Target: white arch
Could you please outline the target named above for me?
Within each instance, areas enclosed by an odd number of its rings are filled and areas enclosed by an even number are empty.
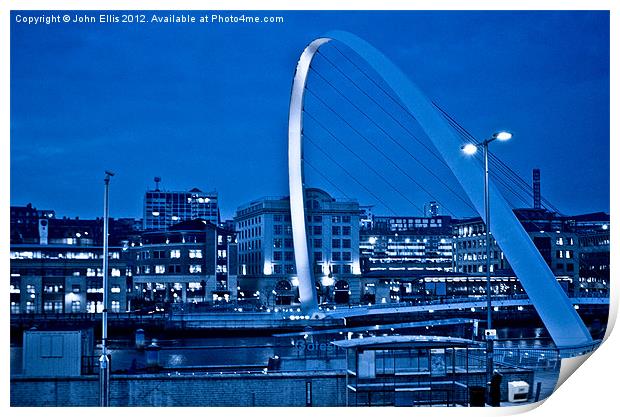
[[[437,111],[432,103],[406,75],[378,50],[360,38],[347,32],[335,31],[310,43],[303,52],[298,62],[292,89],[289,116],[289,183],[295,257],[299,281],[300,297],[303,309],[312,313],[317,309],[316,293],[307,244],[304,205],[303,146],[302,141],[302,118],[304,91],[311,61],[319,47],[332,40],[341,42],[365,60],[382,78],[398,97],[411,114],[415,115],[418,122],[458,180],[480,215],[484,218],[483,170],[470,159],[464,158],[460,149],[460,141],[454,130]],[[565,347],[585,345],[592,342],[590,334],[546,263],[508,204],[490,178],[489,191],[493,214],[491,218],[491,230],[497,231],[494,236],[544,323],[557,347]]]

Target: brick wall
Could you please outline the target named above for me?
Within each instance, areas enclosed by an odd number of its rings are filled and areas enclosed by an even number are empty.
[[[277,406],[302,407],[306,406],[307,383],[311,383],[311,403],[315,406],[345,406],[345,376],[334,371],[309,371],[307,372],[285,372],[272,374],[180,375],[116,375],[112,376],[110,404],[114,406]],[[89,376],[62,378],[41,378],[15,376],[11,377],[11,406],[97,406],[99,402],[98,377]],[[513,370],[504,372],[502,383],[502,401],[507,401],[507,382],[517,380],[524,380],[530,384],[530,398],[533,394],[533,372]],[[484,373],[473,373],[468,376],[462,375],[459,379],[471,386],[484,385]],[[458,400],[467,401],[466,397]]]
[[[110,403],[114,406],[306,406],[306,395],[307,383],[311,384],[312,404],[324,406],[343,406],[345,402],[345,376],[332,372],[310,372],[301,374],[297,372],[291,373],[240,375],[203,375],[199,376],[185,375],[116,375],[112,377]],[[98,380],[96,376],[69,378],[35,378],[15,377],[11,378],[11,406],[98,406]]]

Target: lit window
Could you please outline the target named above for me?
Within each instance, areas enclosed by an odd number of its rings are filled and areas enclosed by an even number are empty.
[[[20,312],[20,306],[18,302],[12,301],[11,304],[11,314],[19,314]]]
[[[110,290],[111,293],[120,293],[121,291],[121,289],[119,285],[113,285]]]
[[[163,265],[155,265],[155,273],[158,274],[164,274],[165,272],[165,266]]]
[[[200,264],[196,264],[194,265],[190,265],[189,268],[189,272],[192,273],[201,273],[202,271],[202,267]]]
[[[120,274],[120,269],[116,268],[112,268],[111,272],[111,276],[116,277],[120,277],[121,273]]]
[[[201,249],[190,249],[189,252],[189,257],[192,258],[201,258],[203,257]]]
[[[76,300],[73,300],[71,304],[71,312],[74,313],[79,313],[81,309],[81,302]]]
[[[170,258],[180,258],[181,254],[181,251],[179,249],[175,249],[170,251]]]
[[[111,308],[112,312],[114,312],[118,313],[120,310],[120,302],[118,301],[112,301],[111,304]]]

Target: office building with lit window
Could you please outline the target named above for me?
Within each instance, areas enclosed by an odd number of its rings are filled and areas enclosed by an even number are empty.
[[[31,222],[12,222],[10,253],[10,314],[23,314],[100,313],[103,309],[103,273],[102,220],[59,219],[49,215],[50,211],[46,211],[36,218],[36,229]],[[129,307],[129,295],[128,291],[131,281],[131,271],[128,253],[128,242],[132,235],[137,233],[135,219],[110,219],[109,260],[109,303],[108,307],[111,312],[125,312]],[[23,211],[12,206],[11,212]]]
[[[580,257],[579,274],[579,284],[576,289],[581,296],[609,296],[610,272],[610,218],[609,214],[603,213],[593,213],[569,217],[569,221],[573,223],[579,234]]]
[[[176,224],[165,231],[144,232],[138,242],[132,242],[131,252],[134,264],[133,290],[136,295],[134,304],[150,306],[172,303],[227,303],[237,299],[237,256],[234,232],[217,226],[203,219],[195,219]]]
[[[397,270],[431,270],[448,272],[452,270],[452,239],[451,216],[435,216],[433,217],[375,217],[372,228],[365,228],[360,231],[360,248],[363,272]]]
[[[184,221],[196,219],[203,219],[217,225],[219,224],[220,217],[217,192],[204,192],[197,188],[194,188],[188,191],[168,191],[160,190],[158,186],[153,190],[150,190],[145,193],[144,200],[144,206],[143,229],[149,231],[166,230],[173,225]]]
[[[556,213],[541,209],[526,208],[513,210],[515,214],[528,234],[553,273],[558,277],[563,276],[570,277],[572,281],[578,277],[580,252],[579,238],[574,226],[567,218]],[[455,272],[474,274],[486,274],[485,224],[479,217],[470,219],[455,221],[453,225],[453,263]],[[494,239],[491,239],[491,264],[490,268],[492,274],[514,274],[508,261]]]
[[[239,276],[241,291],[238,297],[253,298],[268,306],[293,304],[297,302],[298,294],[289,197],[267,197],[249,203],[238,208],[234,219],[239,249]],[[359,280],[360,274],[359,243],[360,207],[356,200],[337,200],[324,191],[310,187],[306,192],[306,224],[309,250],[320,302],[332,302],[345,304],[359,301]]]

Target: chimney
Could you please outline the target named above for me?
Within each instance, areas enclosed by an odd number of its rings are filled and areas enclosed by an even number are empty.
[[[536,168],[533,171],[533,178],[532,176],[533,184],[532,183],[533,191],[533,206],[536,210],[541,208],[541,198],[540,179],[541,181],[540,173],[540,169]]]
[[[155,190],[153,191],[160,191],[159,186],[160,181],[161,183],[161,177],[154,177],[155,186]]]

